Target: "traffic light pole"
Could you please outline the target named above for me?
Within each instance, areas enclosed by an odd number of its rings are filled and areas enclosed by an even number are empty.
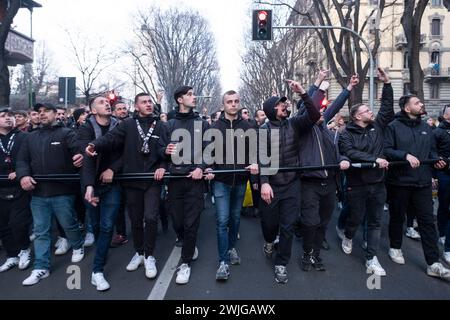
[[[349,32],[356,36],[360,40],[362,41],[366,48],[368,52],[369,56],[369,68],[370,70],[369,75],[370,79],[369,86],[369,103],[370,109],[374,110],[374,60],[372,55],[372,51],[369,45],[360,34],[351,29],[345,27],[335,26],[273,26],[273,29],[300,29],[327,30],[325,29],[331,30],[338,29]]]

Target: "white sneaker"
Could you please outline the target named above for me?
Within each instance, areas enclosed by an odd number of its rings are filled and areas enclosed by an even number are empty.
[[[84,257],[84,248],[83,246],[79,249],[74,249],[72,254],[72,258],[71,259],[72,263],[77,263],[81,261]]]
[[[344,235],[344,239],[342,240],[342,244],[341,246],[343,251],[347,254],[351,254],[352,250],[352,240],[347,238]]]
[[[417,228],[418,226],[418,224],[417,219],[413,219],[413,228]]]
[[[405,260],[403,256],[402,251],[403,250],[399,249],[390,248],[388,253],[391,260],[398,264],[405,264]]]
[[[441,263],[437,262],[427,267],[427,273],[429,276],[438,277],[439,277],[443,279],[450,280],[450,270],[444,267]]]
[[[336,231],[339,238],[339,239],[343,240],[345,236],[344,231],[344,230],[339,228],[337,224],[336,226]]]
[[[7,258],[6,262],[4,264],[0,266],[0,272],[3,272],[8,270],[18,265],[19,263],[19,258],[17,257],[10,257],[12,258]]]
[[[195,249],[192,259],[194,261],[198,259],[199,252],[197,247],[195,247]]]
[[[91,278],[91,284],[95,286],[98,291],[105,291],[109,289],[110,289],[110,285],[104,277],[104,274],[102,273],[92,273]]]
[[[439,245],[440,243],[443,247],[445,244],[446,238],[444,235],[443,237],[439,237]]]
[[[381,266],[376,256],[374,256],[371,260],[367,260],[366,263],[366,269],[367,267],[366,273],[370,274],[374,274],[380,276],[386,276],[386,272],[385,271]]]
[[[32,233],[29,237],[30,242],[33,242],[36,238],[37,237],[35,233]]]
[[[65,238],[63,238],[59,237],[59,238],[55,245],[57,248],[55,251],[55,255],[62,255],[66,254],[69,251],[70,247],[68,240]]]
[[[30,276],[24,280],[22,284],[25,286],[29,286],[33,285],[37,283],[42,279],[47,278],[50,274],[48,270],[40,269],[37,269],[33,270]]]
[[[154,257],[152,256],[148,256],[144,261],[145,269],[145,273],[147,278],[151,279],[155,278],[157,274],[156,261]]]
[[[29,249],[25,249],[27,250],[21,250],[18,256],[19,258],[19,269],[23,270],[27,268],[28,268],[29,265],[31,261],[31,250]]]
[[[139,266],[143,264],[145,259],[144,260],[144,255],[139,255],[137,252],[132,258],[126,268],[127,271],[133,271],[137,270]]]
[[[89,247],[93,245],[95,241],[95,238],[93,233],[89,232],[87,232],[85,236],[84,245],[84,247]]]
[[[419,240],[421,238],[419,232],[417,232],[414,228],[410,227],[408,227],[406,231],[405,235],[410,238],[415,240]]]
[[[191,269],[190,268],[185,262],[178,267],[177,275],[176,280],[177,285],[178,284],[186,284],[189,282],[190,274]]]

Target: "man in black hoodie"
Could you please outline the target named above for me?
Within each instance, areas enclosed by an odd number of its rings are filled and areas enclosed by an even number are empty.
[[[149,94],[141,93],[135,96],[135,104],[136,114],[131,118],[125,119],[111,131],[91,142],[86,149],[87,156],[95,156],[96,152],[103,153],[111,152],[116,148],[123,148],[123,173],[144,173],[155,172],[155,179],[128,181],[121,183],[125,187],[127,207],[131,222],[133,237],[134,248],[136,252],[127,266],[127,271],[136,271],[140,265],[144,264],[146,277],[152,279],[156,277],[157,272],[154,254],[157,232],[157,227],[161,182],[166,170],[166,164],[162,159],[165,148],[167,144],[165,126],[154,113],[154,105]],[[106,180],[111,181],[115,172],[109,168]],[[105,180],[105,174],[102,179]]]
[[[229,268],[229,264],[236,265],[240,264],[241,260],[235,248],[240,222],[240,213],[246,189],[246,184],[250,177],[249,174],[215,174],[214,195],[216,210],[216,223],[219,259],[219,267],[216,273],[216,280],[226,281],[230,275]],[[214,169],[219,170],[246,169],[248,170],[253,169],[253,174],[257,174],[257,160],[255,156],[254,166],[250,167],[250,148],[251,138],[244,138],[247,133],[253,134],[255,145],[257,142],[257,132],[252,126],[250,122],[245,120],[239,116],[240,102],[239,94],[235,91],[231,90],[224,93],[222,101],[225,110],[216,122],[210,128],[220,130],[222,140],[215,140],[215,145],[216,155]],[[232,151],[232,155],[226,152]]]
[[[444,246],[444,251],[443,258],[450,266],[450,170],[448,169],[437,172],[438,182],[438,193],[439,205],[437,215],[437,222],[439,234],[439,240]],[[437,151],[439,156],[445,159],[450,159],[450,105],[446,105],[443,110],[442,115],[442,120],[438,127],[433,132],[436,141]]]
[[[403,226],[406,210],[411,208],[416,213],[421,240],[427,266],[427,275],[450,280],[450,270],[445,268],[439,261],[438,236],[435,228],[432,201],[432,165],[426,164],[421,164],[421,160],[438,159],[435,141],[431,127],[420,117],[426,113],[424,105],[419,98],[413,95],[400,97],[399,104],[401,111],[395,115],[395,119],[387,128],[385,133],[384,150],[387,159],[394,161],[408,161],[409,165],[396,166],[389,170],[387,181],[390,217],[389,228],[390,247],[389,256],[395,262],[401,264],[406,263],[401,250],[403,231]],[[437,169],[443,169],[447,164],[441,159],[433,167]]]
[[[36,236],[34,241],[35,257],[34,269],[29,277],[23,281],[23,285],[28,286],[36,284],[42,279],[48,277],[50,273],[51,222],[54,214],[62,226],[73,249],[72,262],[76,263],[82,260],[84,256],[83,239],[74,208],[75,195],[79,190],[79,183],[61,180],[36,182],[33,178],[34,175],[63,174],[77,174],[77,167],[81,167],[83,158],[78,145],[75,132],[56,120],[57,112],[56,107],[48,103],[46,104],[37,104],[34,109],[40,113],[41,127],[27,135],[19,152],[16,170],[18,180],[25,191],[32,191],[31,208],[34,225],[33,229]]]
[[[203,136],[209,124],[193,111],[196,106],[196,99],[192,86],[180,86],[174,93],[174,97],[179,109],[172,119],[168,121],[168,136],[171,142],[166,148],[166,155],[171,157],[171,162],[169,169],[171,175],[187,175],[187,178],[171,179],[168,185],[168,198],[169,210],[172,215],[174,228],[178,237],[182,237],[183,241],[181,256],[181,263],[177,270],[176,284],[188,284],[191,271],[190,265],[191,261],[196,259],[198,252],[196,245],[197,235],[200,219],[200,215],[204,207],[204,201],[203,197],[204,189],[203,175],[206,168],[202,153],[207,143],[195,143],[195,136]],[[214,175],[208,174],[206,179],[212,179]]]
[[[31,253],[29,248],[30,244],[28,233],[32,221],[30,207],[30,198],[29,194],[23,191],[16,179],[16,165],[17,155],[26,134],[14,127],[14,115],[10,109],[6,108],[0,111],[0,174],[8,177],[7,181],[0,181],[0,237],[6,252],[6,262],[0,266],[0,272],[4,272],[18,265],[21,270],[26,269],[30,263]]]
[[[368,226],[367,237],[366,264],[367,272],[383,276],[387,274],[378,261],[377,254],[381,225],[381,217],[386,199],[386,190],[384,182],[385,170],[389,164],[383,156],[383,132],[389,123],[394,119],[393,96],[393,91],[389,76],[382,69],[378,67],[378,78],[384,83],[380,109],[376,117],[367,105],[359,104],[352,106],[350,110],[350,122],[340,136],[339,143],[340,152],[353,162],[377,162],[378,169],[356,169],[350,168],[347,173],[348,199],[350,214],[345,227],[345,235],[342,241],[342,248],[345,254],[352,254],[352,240],[363,220],[366,216]]]
[[[121,161],[122,149],[116,150],[112,149],[95,157],[86,157],[84,164],[81,170],[81,189],[87,202],[86,209],[92,228],[96,244],[96,250],[93,269],[91,277],[91,283],[97,287],[97,290],[102,291],[108,290],[111,287],[104,277],[103,271],[111,241],[113,232],[114,223],[117,216],[121,201],[121,190],[118,182],[114,182],[112,178],[121,168]],[[90,101],[90,108],[92,113],[87,119],[86,123],[78,128],[77,134],[81,149],[84,150],[90,142],[103,136],[117,125],[118,121],[112,115],[111,107],[108,99],[102,96],[98,96]]]
[[[300,211],[300,180],[297,172],[280,172],[273,175],[268,175],[269,168],[275,164],[263,163],[260,156],[258,160],[261,170],[260,180],[261,184],[261,196],[260,209],[262,217],[262,229],[265,242],[263,249],[268,258],[272,258],[273,248],[273,242],[280,233],[277,255],[275,261],[275,281],[279,283],[286,283],[288,279],[286,268],[291,255],[294,224]],[[299,165],[298,153],[299,149],[298,139],[302,131],[310,130],[320,117],[320,113],[315,107],[310,97],[299,83],[289,80],[290,88],[295,92],[300,93],[306,108],[307,113],[288,119],[286,97],[271,97],[264,102],[263,109],[269,120],[260,128],[260,132],[267,132],[269,140],[279,145],[279,167],[294,167]],[[259,140],[259,148],[272,144]],[[275,150],[271,150],[271,157],[278,156],[273,154]],[[275,137],[279,137],[278,141],[272,141]],[[261,150],[257,153],[261,154]]]

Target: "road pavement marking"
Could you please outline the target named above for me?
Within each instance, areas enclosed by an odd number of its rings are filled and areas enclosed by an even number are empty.
[[[177,247],[175,246],[170,255],[154,286],[147,299],[148,300],[163,300],[165,296],[171,281],[179,262],[181,255],[181,247]]]

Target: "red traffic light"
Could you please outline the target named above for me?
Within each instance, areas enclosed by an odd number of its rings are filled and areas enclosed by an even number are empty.
[[[325,108],[328,106],[329,100],[328,102],[327,98],[324,98],[321,103],[321,108]]]
[[[109,93],[108,98],[110,100],[115,100],[116,96],[114,93]]]
[[[265,21],[267,19],[267,15],[268,15],[267,11],[259,11],[258,14],[258,19],[261,21]]]

